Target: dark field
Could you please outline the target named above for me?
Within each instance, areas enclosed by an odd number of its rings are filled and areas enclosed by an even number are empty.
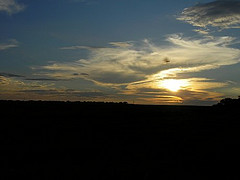
[[[207,107],[181,106],[148,106],[123,104],[52,102],[22,102],[0,101],[1,111],[2,146],[1,161],[3,166],[2,180],[26,178],[36,180],[55,179],[59,180],[84,179],[140,180],[155,179],[205,179],[240,179],[240,138],[240,127],[239,108]]]

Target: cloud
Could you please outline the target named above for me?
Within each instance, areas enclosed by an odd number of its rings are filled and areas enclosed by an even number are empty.
[[[89,76],[89,74],[85,73],[79,73],[81,74],[77,73],[73,73],[73,75],[78,76],[80,75],[85,76]]]
[[[116,46],[101,48],[88,48],[89,52],[88,58],[74,61],[60,63],[56,62],[43,66],[34,68],[46,71],[42,74],[49,77],[65,79],[79,78],[83,78],[101,83],[120,84],[129,83],[148,79],[151,77],[156,79],[156,75],[160,78],[172,77],[180,73],[185,73],[196,72],[205,70],[218,68],[225,65],[237,64],[240,60],[240,50],[229,46],[236,40],[233,38],[228,36],[222,37],[207,37],[200,39],[185,38],[179,35],[174,34],[165,39],[171,44],[168,46],[162,46],[156,45],[146,40],[141,43],[134,43],[130,46],[126,46],[122,47]],[[86,76],[82,76],[83,73],[88,75]]]
[[[12,78],[19,78],[23,80],[32,81],[63,81],[66,79],[52,78],[46,78],[40,77],[32,78],[32,77],[30,78],[23,75],[16,74],[5,72],[0,72],[0,77],[3,76],[1,77]],[[79,75],[85,75],[85,76],[87,75],[83,73]]]
[[[200,104],[209,105],[213,104],[223,98],[223,94],[213,91],[211,91],[212,89],[221,88],[228,86],[228,83],[216,82],[213,80],[205,78],[190,78],[186,79],[173,79],[179,81],[185,82],[186,85],[182,87],[179,91],[175,92],[170,91],[170,90],[163,86],[165,80],[162,80],[161,79],[149,82],[150,81],[139,83],[132,83],[125,87],[125,89],[120,92],[130,97],[133,96],[137,97],[137,99],[141,100],[141,103],[148,104],[153,104],[151,103],[160,104],[188,104],[193,105]],[[170,80],[172,79],[165,79]]]
[[[100,92],[102,91],[83,91],[64,88],[65,87],[57,88],[56,89],[55,84],[44,83],[40,82],[30,82],[30,83],[23,80],[17,80],[11,77],[8,77],[0,76],[0,99],[12,100],[16,99],[21,100],[61,100],[84,101],[88,101],[92,100],[93,101],[105,99],[112,99],[105,93]]]
[[[178,94],[179,97],[182,97],[182,104],[189,105],[212,105],[219,101],[223,98],[223,94],[215,92],[207,91],[198,91],[184,90],[180,90]]]
[[[199,29],[196,29],[192,30],[200,34],[204,35],[208,35],[209,34],[209,30]]]
[[[113,46],[125,48],[132,46],[131,42],[110,42],[109,44]]]
[[[7,43],[1,43],[0,46],[0,52],[2,50],[6,50],[10,48],[13,48],[18,47],[18,43],[19,44],[17,40],[13,39],[10,39],[10,41],[9,39]]]
[[[34,68],[35,72],[40,70],[39,76],[50,78],[65,79],[71,80],[80,78],[95,83],[96,87],[101,87],[115,89],[113,94],[130,98],[135,97],[140,101],[147,103],[146,99],[150,99],[155,98],[163,101],[163,97],[167,96],[169,101],[169,93],[172,93],[167,89],[160,86],[161,82],[167,79],[178,79],[181,75],[204,71],[218,68],[222,66],[234,64],[240,62],[240,50],[230,46],[234,43],[236,39],[228,36],[220,37],[206,37],[199,39],[184,37],[181,35],[174,34],[165,38],[169,45],[157,45],[147,40],[140,42],[131,42],[130,46],[118,42],[109,47],[94,48],[83,46],[90,52],[87,58],[74,61],[58,62],[52,62],[44,66]],[[228,85],[208,79],[201,78],[195,79],[184,79],[189,82],[188,86],[184,90],[193,94],[198,92],[204,94],[205,98],[213,99],[221,96],[221,94],[212,92],[212,89],[222,88]],[[184,102],[184,96],[171,95],[172,100],[176,102]],[[150,89],[158,92],[156,94],[152,92],[140,92],[139,89]],[[192,95],[192,98],[197,97]],[[66,46],[64,49],[67,50]]]
[[[184,21],[194,26],[204,28],[211,26],[212,27],[216,27],[221,29],[236,28],[240,28],[240,2],[236,0],[218,0],[220,1],[215,1],[207,3],[202,3],[192,7],[186,8],[177,19],[183,21]],[[200,31],[201,33],[204,31]]]
[[[63,47],[59,49],[65,50],[69,50],[84,49],[91,50],[103,48],[105,47],[93,46],[72,46],[68,47]]]
[[[108,47],[98,46],[71,46],[67,47],[63,47],[59,49],[66,50],[71,50],[84,49],[91,50],[104,49]],[[132,46],[132,42],[130,41],[126,42],[111,42],[108,44],[114,47],[123,48],[128,48]]]
[[[24,10],[25,9],[25,5],[21,4],[20,4],[15,0],[0,0],[0,12],[5,12],[9,14],[9,15],[17,13]]]
[[[25,80],[32,81],[62,81],[62,79],[50,78],[25,78]]]
[[[18,92],[31,93],[32,93],[40,95],[52,95],[65,96],[69,96],[86,97],[92,98],[106,96],[104,93],[100,92],[93,92],[89,91],[89,92],[84,91],[80,91],[68,89],[27,89],[25,90],[21,90]]]
[[[7,77],[25,77],[22,75],[14,74],[10,73],[0,72],[0,76]]]
[[[101,92],[99,92],[93,91],[95,92],[89,91],[90,92],[85,91],[81,91],[71,90],[73,91],[68,90],[67,92],[79,97],[89,97],[94,98],[99,97],[103,97],[107,96],[107,95]]]
[[[15,92],[22,91],[20,90],[37,89],[44,89],[52,87],[52,84],[44,84],[33,82],[35,83],[28,83],[18,79],[13,78],[16,76],[0,76],[0,94],[11,94]]]

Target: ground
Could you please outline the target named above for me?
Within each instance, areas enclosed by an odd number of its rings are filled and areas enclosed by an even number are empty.
[[[239,112],[237,108],[189,106],[150,106],[123,104],[107,103],[53,102],[39,102],[1,101],[0,105],[2,117],[1,123],[2,133],[2,148],[5,152],[1,154],[3,169],[2,179],[53,179],[111,179],[115,180],[142,179],[216,179],[220,178],[227,179],[240,179],[239,170],[240,151],[239,144],[240,131]]]

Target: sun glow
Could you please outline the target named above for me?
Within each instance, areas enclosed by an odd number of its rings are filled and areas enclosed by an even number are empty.
[[[161,87],[162,87],[171,91],[176,92],[181,89],[182,89],[188,85],[188,82],[186,80],[170,79],[165,79],[167,80],[163,80],[161,83]]]

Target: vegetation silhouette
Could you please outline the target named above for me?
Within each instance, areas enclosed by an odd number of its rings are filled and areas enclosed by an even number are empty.
[[[240,96],[238,96],[238,99],[226,98],[222,99],[220,102],[215,105],[215,106],[226,107],[240,107]]]
[[[18,101],[0,101],[2,138],[1,144],[3,152],[1,157],[4,167],[0,179],[17,179],[21,178],[28,179],[108,179],[121,180],[136,179],[140,180],[153,179],[216,179],[220,178],[227,179],[239,179],[239,168],[240,156],[240,132],[239,111],[213,107],[195,106],[171,106],[137,105],[122,103],[86,102]]]

